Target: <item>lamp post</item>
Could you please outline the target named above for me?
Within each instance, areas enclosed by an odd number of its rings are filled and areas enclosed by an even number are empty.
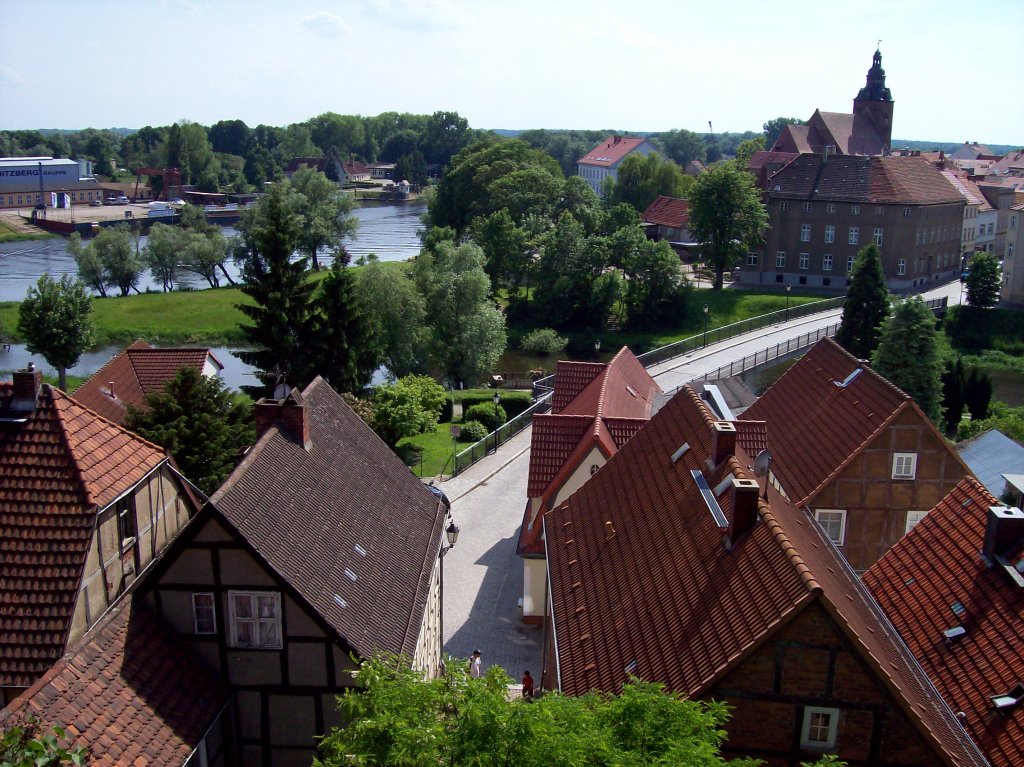
[[[440,671],[444,673],[444,623],[443,619],[444,607],[444,568],[443,563],[445,555],[456,545],[460,530],[449,514],[448,519],[449,523],[444,530],[448,544],[447,546],[442,545],[439,554],[439,633],[440,658]]]
[[[789,318],[790,298],[790,294],[792,286],[791,283],[786,283],[786,306],[785,321],[788,322]]]
[[[600,338],[596,339],[594,343],[594,347],[595,353],[600,353],[601,343]]]
[[[500,395],[496,390],[493,395],[494,409],[494,420],[496,425],[494,430],[495,438],[495,453],[498,448],[498,431],[500,427],[498,415],[498,409],[500,401]]]
[[[703,306],[704,326],[704,330],[703,345],[706,349],[707,343],[707,335],[709,315],[709,306],[706,302]]]

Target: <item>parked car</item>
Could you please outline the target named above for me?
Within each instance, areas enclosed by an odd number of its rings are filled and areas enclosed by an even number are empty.
[[[117,204],[120,205],[125,205],[129,203],[129,201],[127,197],[123,195],[117,197]]]
[[[103,205],[102,200],[98,199],[93,199],[89,201],[89,205],[92,207],[99,207]]]

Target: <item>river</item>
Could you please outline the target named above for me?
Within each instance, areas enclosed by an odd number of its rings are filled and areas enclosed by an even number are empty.
[[[354,212],[360,225],[355,238],[346,240],[345,245],[353,260],[374,252],[382,261],[400,261],[414,257],[420,250],[419,231],[421,227],[420,218],[426,210],[426,203],[417,201],[405,203],[360,203]],[[21,301],[30,286],[35,284],[44,272],[56,278],[66,273],[77,274],[75,261],[67,251],[67,240],[61,237],[46,240],[5,243],[0,243],[0,302]],[[180,275],[180,285],[201,290],[208,285],[202,277],[183,271]],[[146,271],[138,287],[140,291],[159,290],[160,286]],[[237,268],[230,262],[226,269],[237,280]],[[223,232],[227,238],[237,233],[232,227],[224,227]],[[140,248],[145,246],[147,237],[140,237]]]

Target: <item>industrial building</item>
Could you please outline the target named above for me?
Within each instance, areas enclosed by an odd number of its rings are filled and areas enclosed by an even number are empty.
[[[15,158],[0,158],[0,208],[32,207],[41,202],[48,206],[54,206],[53,195],[61,196],[66,194],[72,204],[87,204],[93,200],[102,200],[103,192],[97,180],[93,178],[83,177],[83,172],[89,172],[80,162],[69,159],[57,159],[50,157],[19,157]]]

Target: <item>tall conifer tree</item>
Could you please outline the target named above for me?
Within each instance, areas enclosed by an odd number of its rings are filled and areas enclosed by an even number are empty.
[[[935,422],[939,424],[942,393],[941,375],[943,364],[939,354],[938,337],[934,315],[919,296],[896,303],[893,315],[887,319],[882,327],[878,345],[872,358],[872,364],[875,370],[912,397],[925,414]]]
[[[876,245],[872,244],[862,249],[858,254],[852,270],[840,326],[836,335],[836,341],[858,359],[870,359],[878,344],[880,329],[889,314],[889,295],[881,262],[881,255]]]

